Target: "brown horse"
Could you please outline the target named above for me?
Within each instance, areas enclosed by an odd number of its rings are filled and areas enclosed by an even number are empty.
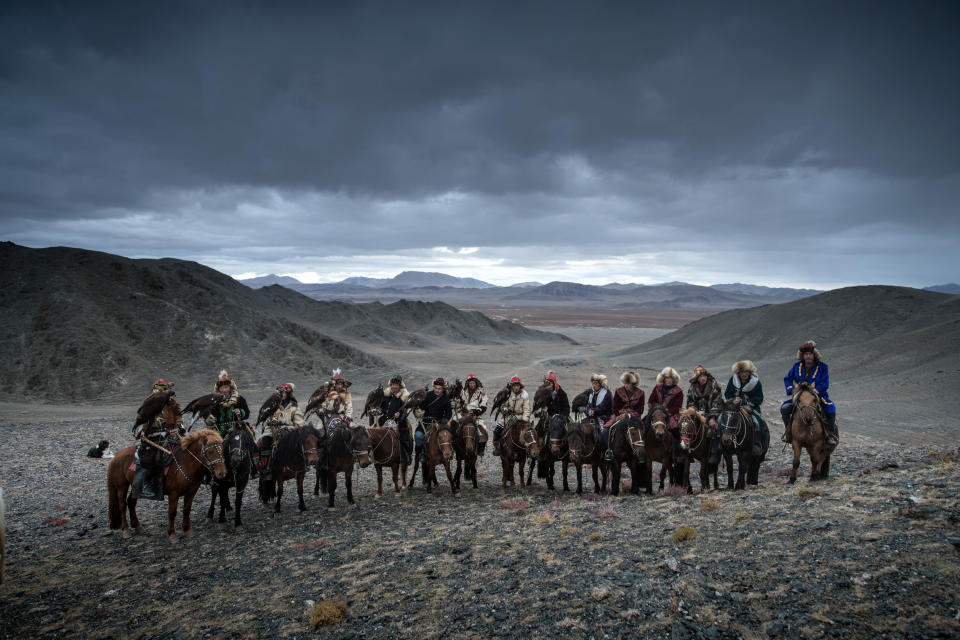
[[[324,491],[328,494],[328,508],[334,508],[337,474],[341,472],[345,475],[345,484],[348,504],[354,504],[352,489],[352,478],[354,462],[362,469],[370,465],[370,445],[366,428],[348,423],[345,419],[333,418],[326,428],[326,469],[325,482],[321,483]],[[321,473],[318,467],[318,484]]]
[[[173,460],[166,473],[164,480],[165,489],[168,496],[168,517],[167,536],[175,538],[175,523],[179,498],[183,497],[183,516],[181,528],[184,536],[191,530],[190,513],[194,497],[204,476],[209,472],[218,480],[225,479],[227,472],[223,455],[222,438],[215,430],[204,429],[185,436],[173,453]],[[131,525],[137,533],[144,531],[136,513],[136,499],[128,497],[128,488],[132,484],[135,468],[134,459],[137,444],[118,451],[107,467],[107,484],[109,503],[110,529],[120,529],[123,534],[128,533]],[[127,517],[127,509],[129,509],[129,527]]]
[[[569,466],[575,467],[577,476],[577,494],[582,494],[582,464],[591,464],[594,484],[594,492],[599,494],[598,469],[601,458],[598,444],[599,436],[594,418],[588,418],[579,422],[569,422],[566,426],[566,438],[568,457],[563,460],[563,487],[565,491],[569,491],[567,472]]]
[[[680,413],[679,423],[681,442],[681,449],[687,453],[683,464],[681,480],[683,488],[692,493],[690,482],[690,470],[691,458],[699,462],[699,476],[701,484],[701,492],[707,491],[710,487],[710,475],[713,474],[714,488],[719,490],[718,473],[718,465],[709,465],[709,460],[711,444],[711,434],[705,418],[694,408],[689,408]]]
[[[460,480],[462,468],[466,478],[472,482],[474,489],[478,488],[476,467],[478,450],[477,445],[478,430],[475,417],[472,412],[466,411],[459,418],[452,421],[456,434],[454,441],[454,449],[456,457],[456,470],[454,474],[454,480],[458,490],[460,486]]]
[[[448,423],[438,423],[427,418],[423,423],[424,431],[424,438],[422,468],[422,478],[428,494],[432,492],[432,482],[427,480],[435,477],[435,467],[442,464],[445,469],[452,493],[457,494],[458,486],[453,477],[450,467],[450,463],[454,456],[454,444],[455,434]]]
[[[502,437],[501,442],[502,488],[506,488],[508,481],[510,486],[514,486],[514,464],[518,465],[519,480],[521,489],[525,487],[523,474],[529,447],[535,447],[538,453],[539,445],[532,424],[524,421],[516,416],[510,416],[507,420]]]
[[[406,480],[407,466],[403,459],[399,438],[395,430],[387,427],[366,427],[370,449],[370,453],[377,472],[377,496],[382,498],[383,466],[389,466],[392,471],[393,482],[395,487],[395,493],[399,494],[407,485]]]
[[[643,420],[636,417],[631,418],[631,443],[639,458],[644,461],[640,463],[640,469],[646,488],[646,494],[652,494],[652,474],[653,462],[661,463],[660,490],[664,489],[664,479],[669,473],[670,484],[677,484],[679,479],[674,477],[673,460],[673,438],[669,431],[669,412],[661,405],[654,405]],[[640,438],[636,437],[639,431]]]
[[[619,495],[621,487],[621,479],[622,465],[626,464],[631,473],[631,494],[639,493],[641,474],[639,463],[640,458],[635,447],[630,427],[631,423],[629,419],[623,419],[611,426],[609,437],[609,446],[613,454],[613,458],[611,462],[604,461],[601,456],[598,466],[600,473],[600,490],[605,492],[608,474],[611,482],[610,491],[614,496]]]
[[[270,460],[270,470],[272,478],[268,481],[263,473],[260,477],[260,499],[265,505],[272,498],[276,497],[273,515],[280,512],[284,484],[287,480],[296,479],[299,511],[305,511],[306,507],[303,497],[303,484],[308,467],[317,463],[319,459],[320,432],[309,423],[301,428],[291,427],[283,428],[277,431]]]
[[[819,396],[813,386],[804,382],[799,382],[793,396],[794,411],[791,427],[793,456],[793,463],[789,483],[795,483],[800,462],[801,451],[806,448],[811,464],[810,482],[827,478],[829,474],[830,458],[835,446],[826,445],[826,435]]]

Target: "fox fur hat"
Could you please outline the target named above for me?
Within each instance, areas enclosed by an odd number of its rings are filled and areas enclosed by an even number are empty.
[[[640,382],[640,379],[638,375],[632,371],[626,371],[621,375],[619,380],[621,384],[625,384],[629,383],[638,386]]]
[[[745,360],[734,363],[732,367],[732,374],[738,374],[743,371],[747,371],[753,374],[757,373],[757,367],[752,361],[748,360]]]
[[[709,378],[713,378],[712,374],[704,367],[701,365],[697,365],[694,370],[689,380],[690,383],[696,382],[700,375],[705,375]]]
[[[599,382],[603,388],[607,386],[607,376],[603,374],[597,373],[593,373],[590,377],[591,383],[595,381]]]
[[[665,367],[658,375],[656,379],[656,383],[661,384],[666,377],[670,377],[674,380],[674,384],[678,384],[680,380],[679,375],[676,370],[671,367]]]
[[[797,359],[802,360],[804,352],[811,351],[814,355],[815,360],[818,361],[821,359],[820,352],[818,351],[816,343],[812,340],[808,340],[799,347],[797,353]]]
[[[229,384],[232,392],[236,392],[238,388],[235,381],[227,372],[226,369],[221,369],[214,387],[214,392],[219,394],[219,387],[225,384]]]

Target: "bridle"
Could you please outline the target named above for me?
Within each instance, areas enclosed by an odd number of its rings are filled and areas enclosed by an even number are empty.
[[[185,447],[180,448],[185,451],[213,475],[213,466],[220,464],[225,465],[222,446],[222,441],[220,442],[214,442],[208,445],[201,445],[201,458]],[[188,482],[195,482],[184,470],[175,454],[173,459],[178,470]],[[207,453],[211,449],[215,450],[219,456],[215,459],[211,461]]]
[[[394,436],[391,440],[391,447],[390,454],[382,460],[377,460],[376,451],[383,443],[383,438],[370,451],[372,455],[374,464],[377,465],[384,465],[393,460],[396,453],[396,448],[399,440],[398,436],[394,432]],[[388,433],[393,431],[388,427],[379,427],[385,429]],[[368,439],[370,436],[370,432],[371,428],[367,428]]]
[[[695,450],[700,447],[704,440],[706,428],[702,428],[702,423],[698,420],[690,416],[682,416],[680,420],[680,429],[681,441],[686,444],[690,450]]]
[[[718,425],[721,429],[722,435],[726,435],[729,433],[735,449],[739,449],[741,445],[745,442],[748,432],[748,426],[747,422],[748,418],[744,416],[744,409],[738,407],[734,409],[725,408],[718,420]],[[742,433],[742,437],[737,441],[737,435]],[[734,419],[736,415],[736,426],[733,425]]]
[[[590,459],[596,450],[598,440],[596,432],[596,422],[592,417],[580,422],[577,431],[582,444],[585,438],[582,429],[584,425],[588,424],[592,425],[589,430],[592,434],[593,446],[589,453],[581,454],[578,448],[570,446],[568,437],[568,452],[571,460],[576,460],[578,464],[581,459],[585,460]]]

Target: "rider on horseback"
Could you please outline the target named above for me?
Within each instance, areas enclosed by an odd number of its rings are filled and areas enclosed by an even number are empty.
[[[422,424],[431,422],[437,425],[448,424],[452,416],[451,400],[446,391],[446,382],[441,376],[433,380],[433,389],[426,393],[419,406],[423,413],[421,424],[417,429],[415,439],[418,448],[423,446],[424,431]]]
[[[487,405],[486,398],[481,381],[473,374],[467,375],[463,390],[459,399],[461,405],[465,411],[469,411],[474,415],[478,433],[477,450],[478,455],[482,456],[484,451],[487,438],[487,430],[478,417],[486,411]]]
[[[716,435],[717,419],[723,409],[723,392],[715,378],[701,365],[697,365],[690,379],[690,386],[687,393],[686,409],[693,408],[705,417],[707,421],[708,429],[712,429]],[[718,434],[711,441],[710,456],[708,460],[708,464],[717,464],[720,459],[720,440]]]
[[[400,375],[395,375],[389,381],[388,388],[381,403],[379,416],[377,420],[378,426],[383,426],[386,421],[393,420],[397,426],[397,432],[401,448],[401,452],[405,463],[409,465],[411,461],[412,441],[408,419],[402,417],[402,408],[409,394]]]
[[[679,415],[683,407],[683,393],[679,385],[679,375],[674,368],[667,366],[658,374],[655,385],[648,400],[648,411],[657,405],[664,406],[669,416],[669,423],[668,428],[673,440],[673,457],[675,461],[682,459],[681,440],[679,430]]]
[[[610,429],[613,425],[621,420],[642,415],[645,395],[643,390],[639,388],[639,376],[630,370],[621,374],[620,381],[622,386],[616,390],[613,397],[611,415],[601,429],[600,445],[605,449],[604,460],[612,463],[614,456],[610,444]]]
[[[545,414],[538,424],[537,434],[541,441],[540,458],[545,460],[548,449],[546,440],[547,436],[547,426],[551,418],[555,416],[562,416],[565,422],[569,419],[570,409],[570,403],[566,393],[559,384],[556,374],[551,371],[544,377],[544,384],[551,383],[553,388],[549,398],[546,402],[545,410]]]
[[[753,447],[753,456],[760,456],[763,452],[762,439],[762,429],[767,428],[760,413],[764,397],[761,383],[757,374],[757,368],[751,360],[737,361],[732,367],[732,375],[726,386],[724,394],[725,399],[734,401],[734,403],[747,410],[750,414],[756,430]]]
[[[820,354],[814,341],[810,340],[800,346],[797,353],[798,360],[790,369],[784,379],[785,388],[788,398],[781,406],[781,413],[785,427],[785,432],[781,439],[788,444],[791,440],[791,427],[793,407],[793,394],[795,385],[800,382],[805,382],[813,385],[818,395],[823,413],[828,434],[826,441],[827,445],[835,446],[838,442],[838,429],[836,421],[836,407],[830,400],[828,395],[829,381],[828,365],[820,360]]]
[[[603,424],[609,419],[612,409],[612,395],[607,387],[607,376],[601,374],[595,373],[590,376],[591,391],[588,396],[586,405],[579,407],[573,407],[573,410],[578,413],[586,413],[586,415],[594,420],[596,424]]]
[[[513,376],[509,382],[510,394],[501,409],[501,413],[504,418],[502,423],[495,424],[493,447],[493,453],[496,457],[501,455],[500,443],[507,420],[511,415],[526,423],[530,422],[531,408],[530,398],[518,376]]]
[[[321,413],[324,417],[323,428],[319,430],[321,435],[319,447],[319,469],[325,469],[327,462],[326,437],[328,431],[327,426],[335,419],[344,420],[348,425],[352,420],[353,414],[352,397],[348,389],[352,383],[344,378],[340,368],[333,370],[330,382],[330,389],[320,408]]]
[[[268,482],[272,480],[270,469],[270,456],[279,431],[285,428],[293,428],[302,429],[304,422],[304,418],[298,407],[298,402],[294,396],[295,386],[292,382],[280,384],[275,390],[280,393],[280,403],[273,415],[266,420],[265,424],[270,430],[270,434],[264,433],[260,443],[260,465],[265,471],[265,478]]]
[[[160,378],[154,382],[151,394],[169,391],[169,396],[160,414],[147,424],[141,426],[135,435],[140,441],[135,457],[136,468],[134,477],[131,497],[135,499],[141,498],[163,500],[162,471],[165,454],[159,449],[143,440],[145,438],[167,450],[172,450],[178,443],[183,432],[181,412],[173,391],[174,383],[164,378]]]
[[[239,394],[237,384],[228,374],[226,370],[221,370],[215,385],[214,392],[219,394],[223,399],[216,407],[208,420],[208,425],[215,428],[222,438],[231,428],[249,418],[250,412],[246,400]]]

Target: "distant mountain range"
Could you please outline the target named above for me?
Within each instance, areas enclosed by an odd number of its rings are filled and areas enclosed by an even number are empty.
[[[960,295],[960,284],[952,283],[947,283],[949,284],[936,285],[924,288],[925,291],[944,293],[954,295]]]
[[[359,287],[371,289],[408,289],[422,287],[441,287],[464,288],[494,288],[495,285],[473,278],[461,278],[437,272],[405,271],[391,278],[349,277],[338,282],[322,285],[328,287],[341,287],[351,291],[355,287]],[[238,281],[252,288],[259,288],[276,284],[290,288],[317,286],[305,284],[292,277],[272,274]]]

